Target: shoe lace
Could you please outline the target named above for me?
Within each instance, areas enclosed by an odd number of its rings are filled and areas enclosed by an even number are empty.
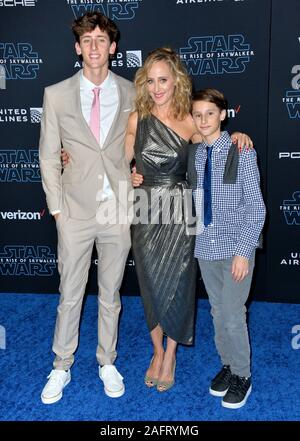
[[[112,366],[108,365],[104,365],[101,370],[101,375],[103,379],[106,379],[108,377],[116,377],[121,380],[123,380],[123,378],[121,375],[113,365]]]
[[[247,382],[247,378],[236,376],[238,375],[232,375],[232,377],[230,387],[230,392],[235,393],[242,391],[245,389]]]
[[[59,382],[63,384],[63,380],[60,372],[56,370],[52,370],[48,377],[46,377],[50,380],[48,381],[52,384],[56,384],[55,383]]]
[[[231,376],[232,375],[229,367],[225,367],[224,366],[223,370],[222,374],[223,373],[222,377],[225,381],[229,380],[229,379]]]

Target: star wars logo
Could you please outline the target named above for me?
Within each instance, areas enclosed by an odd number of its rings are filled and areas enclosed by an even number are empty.
[[[17,276],[21,277],[28,276],[52,276],[56,268],[56,257],[49,246],[5,245],[0,250],[0,274],[4,276]]]
[[[300,191],[295,191],[292,196],[292,199],[288,200],[284,200],[282,205],[280,206],[280,210],[283,212],[285,220],[288,225],[295,225],[299,226],[300,224]]]
[[[291,84],[292,90],[286,91],[286,95],[282,98],[282,102],[285,103],[288,113],[290,119],[295,119],[300,118],[300,65],[296,65],[292,67],[291,73],[295,75],[292,77]]]
[[[71,6],[74,15],[76,19],[88,12],[92,12],[97,11],[105,15],[113,20],[132,20],[135,18],[137,9],[139,8],[140,4],[143,0],[129,1],[131,0],[67,0],[67,4]]]
[[[38,149],[31,149],[27,150],[23,149],[9,149],[5,150],[0,150],[0,182],[7,183],[41,183],[41,177],[39,163],[39,154]]]
[[[6,43],[0,42],[0,65],[4,66],[6,75],[6,80],[22,80],[35,79],[40,66],[43,62],[39,57],[38,53],[34,51],[32,45],[29,43]]]
[[[207,75],[241,73],[245,71],[247,65],[250,61],[250,57],[254,55],[254,51],[250,49],[250,44],[245,42],[245,37],[240,34],[234,34],[230,35],[203,36],[195,37],[188,38],[187,46],[179,49],[180,58],[186,65],[189,74],[194,76]]]

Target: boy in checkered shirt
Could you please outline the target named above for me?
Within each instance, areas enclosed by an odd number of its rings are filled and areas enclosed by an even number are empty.
[[[192,108],[192,115],[197,129],[203,138],[203,142],[195,146],[191,151],[192,161],[194,165],[196,212],[205,214],[199,222],[202,226],[196,237],[195,256],[198,260],[202,276],[210,302],[215,332],[215,342],[223,367],[211,382],[210,393],[215,396],[222,397],[222,406],[236,410],[244,405],[251,391],[250,352],[245,303],[248,297],[253,273],[255,253],[264,223],[266,211],[260,188],[260,180],[255,149],[244,149],[239,153],[226,131],[221,132],[221,125],[227,114],[227,105],[224,95],[215,89],[205,89],[195,93]]]

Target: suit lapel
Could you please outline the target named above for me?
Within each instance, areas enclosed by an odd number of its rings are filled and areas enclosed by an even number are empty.
[[[119,100],[118,99],[118,104],[117,111],[116,111],[114,119],[107,135],[104,144],[101,150],[105,150],[109,145],[111,141],[112,133],[116,132],[115,131],[116,126],[117,126],[121,110],[123,107],[123,94],[119,83],[118,78],[113,72],[110,72],[116,84],[118,96]]]
[[[82,135],[86,137],[88,144],[96,150],[100,150],[100,146],[93,134],[83,115],[82,110],[80,92],[80,78],[82,70],[81,69],[78,73],[73,76],[75,93],[74,94],[74,110],[76,117],[78,121],[79,127],[82,127]]]

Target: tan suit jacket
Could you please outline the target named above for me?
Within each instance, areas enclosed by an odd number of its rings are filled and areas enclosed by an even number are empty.
[[[43,187],[46,194],[47,204],[50,212],[60,210],[75,219],[88,219],[94,217],[100,205],[97,195],[102,190],[104,174],[106,173],[112,189],[120,203],[125,203],[118,198],[119,192],[119,185],[124,191],[125,185],[127,194],[132,188],[131,184],[129,164],[125,156],[124,140],[126,127],[129,114],[133,109],[134,87],[131,82],[111,72],[116,84],[119,97],[119,105],[112,125],[102,149],[92,133],[82,114],[80,96],[80,71],[73,76],[61,82],[45,88],[40,140],[40,163]],[[61,174],[61,145],[70,155],[71,161]]]

